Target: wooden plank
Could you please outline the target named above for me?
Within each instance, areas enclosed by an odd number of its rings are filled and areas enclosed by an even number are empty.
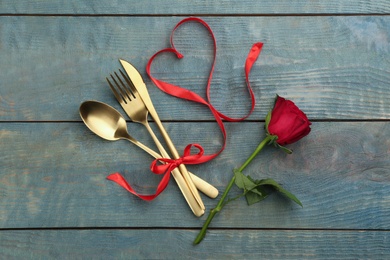
[[[102,140],[93,134],[81,123],[0,123],[0,162],[0,228],[104,227],[200,227],[205,219],[193,217],[176,185],[172,183],[160,197],[150,203],[141,201],[113,183],[104,179],[106,175],[115,171],[122,172],[140,192],[152,192],[160,179],[147,171],[152,159],[124,141],[112,142]],[[248,207],[243,199],[225,207],[223,214],[212,223],[212,227],[248,228],[351,229],[389,229],[390,215],[389,182],[390,171],[389,148],[390,124],[383,122],[315,122],[311,135],[289,147],[295,151],[291,156],[269,146],[244,172],[257,179],[272,177],[302,200],[304,209],[277,195],[272,196],[260,204]],[[232,176],[232,169],[240,166],[254,149],[264,134],[262,122],[227,123],[228,142],[227,148],[217,159],[203,165],[189,166],[190,170],[207,180],[222,191]],[[221,135],[215,123],[166,123],[167,129],[181,152],[187,143],[199,143],[204,146],[206,153],[217,152],[221,145]],[[128,126],[139,140],[149,142],[146,131],[133,124]],[[216,205],[216,201],[203,197],[208,211]],[[235,188],[231,195],[239,194]],[[134,133],[139,128],[142,132]]]
[[[388,259],[390,255],[389,244],[390,232],[376,231],[307,231],[295,230],[291,231],[279,230],[211,230],[202,244],[193,247],[192,243],[197,231],[193,230],[172,230],[168,229],[154,230],[128,230],[48,230],[0,231],[0,245],[1,257],[9,259],[54,258],[77,259],[91,258],[98,259],[231,259],[382,259]]]
[[[20,1],[4,0],[1,3],[1,13],[6,14],[112,14],[149,15],[170,14],[175,15],[182,14],[186,15],[191,14],[217,14],[221,15],[236,14],[326,14],[377,13],[381,14],[390,13],[390,5],[388,1],[384,0],[375,1],[371,0],[361,1],[346,0],[312,1],[301,0],[292,2],[288,0],[274,1],[269,0],[265,1],[247,0],[238,2],[229,0],[219,1],[189,1],[166,0],[159,2],[150,0],[138,1],[90,1],[86,0],[80,1],[75,0],[71,1],[47,1],[41,0],[37,1],[25,0]]]
[[[262,120],[268,111],[276,93],[293,99],[313,119],[390,119],[390,102],[387,97],[390,67],[390,61],[387,57],[390,50],[390,16],[327,17],[204,17],[214,30],[218,43],[217,63],[211,90],[211,98],[214,106],[230,116],[241,117],[250,109],[244,81],[243,65],[251,44],[259,40],[265,43],[263,52],[253,69],[250,79],[258,102],[251,120]],[[170,97],[153,86],[147,77],[144,69],[148,59],[153,53],[168,46],[169,32],[181,17],[27,17],[0,17],[0,45],[2,49],[0,63],[1,76],[0,105],[0,121],[80,121],[77,111],[80,102],[89,99],[101,100],[120,108],[105,82],[105,77],[119,68],[118,58],[128,59],[142,72],[156,106],[163,120],[213,120],[209,110],[202,106]],[[197,24],[188,24],[179,29],[175,38],[176,47],[184,53],[186,58],[179,61],[166,54],[157,60],[152,69],[154,76],[192,90],[205,97],[205,87],[212,54],[211,44],[207,32]]]

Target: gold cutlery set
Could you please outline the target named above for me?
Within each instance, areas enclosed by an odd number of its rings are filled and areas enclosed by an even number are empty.
[[[123,109],[132,121],[144,125],[151,136],[159,151],[159,154],[129,135],[127,128],[126,121],[116,109],[106,104],[95,101],[86,101],[82,103],[79,109],[81,118],[90,130],[99,136],[107,140],[113,140],[126,139],[136,145],[155,158],[165,158],[169,159],[170,157],[148,123],[148,115],[150,114],[157,126],[174,160],[178,159],[179,155],[172,141],[161,122],[151,100],[145,84],[140,74],[135,67],[125,60],[119,60],[125,72],[119,69],[119,73],[116,72],[107,79],[109,86]],[[218,190],[210,184],[193,174],[189,172],[184,164],[180,164],[179,166],[172,170],[172,174],[189,206],[194,214],[199,217],[203,215],[205,211],[205,207],[198,191],[199,190],[211,198],[216,198],[218,195]]]

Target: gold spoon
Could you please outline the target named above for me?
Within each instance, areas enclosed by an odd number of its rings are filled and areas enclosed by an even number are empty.
[[[141,148],[155,158],[163,158],[161,155],[151,149],[135,139],[128,132],[125,119],[121,116],[120,112],[107,104],[96,101],[86,101],[81,104],[79,111],[81,118],[89,129],[96,134],[104,139],[114,141],[121,139],[126,139]],[[218,194],[218,190],[216,188],[197,176],[191,173],[191,177],[194,178],[195,186],[205,194],[211,198],[216,198]]]

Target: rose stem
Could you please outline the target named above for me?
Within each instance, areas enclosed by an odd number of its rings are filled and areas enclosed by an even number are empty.
[[[206,231],[209,225],[214,217],[223,207],[227,203],[223,204],[230,190],[235,182],[236,178],[234,174],[232,178],[226,188],[217,205],[215,208],[211,210],[201,230],[195,240],[194,239],[194,244],[198,244],[202,241],[206,234]],[[242,172],[256,156],[274,137],[270,136],[266,136],[256,149],[251,155],[242,165],[238,170],[238,171]]]

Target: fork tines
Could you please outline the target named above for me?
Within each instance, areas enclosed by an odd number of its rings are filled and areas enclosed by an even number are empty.
[[[122,78],[119,76],[117,72],[114,72],[114,73],[116,77],[114,77],[111,73],[110,76],[111,78],[114,83],[114,85],[112,84],[110,80],[106,76],[106,79],[110,87],[118,101],[122,100],[127,104],[128,100],[132,101],[131,100],[136,98],[134,94],[134,92],[138,92],[137,91],[131,81],[124,72],[120,69],[119,70],[119,71],[122,76]],[[127,84],[124,83],[125,80]],[[114,86],[115,84],[116,88]],[[117,90],[118,88],[119,92]]]

